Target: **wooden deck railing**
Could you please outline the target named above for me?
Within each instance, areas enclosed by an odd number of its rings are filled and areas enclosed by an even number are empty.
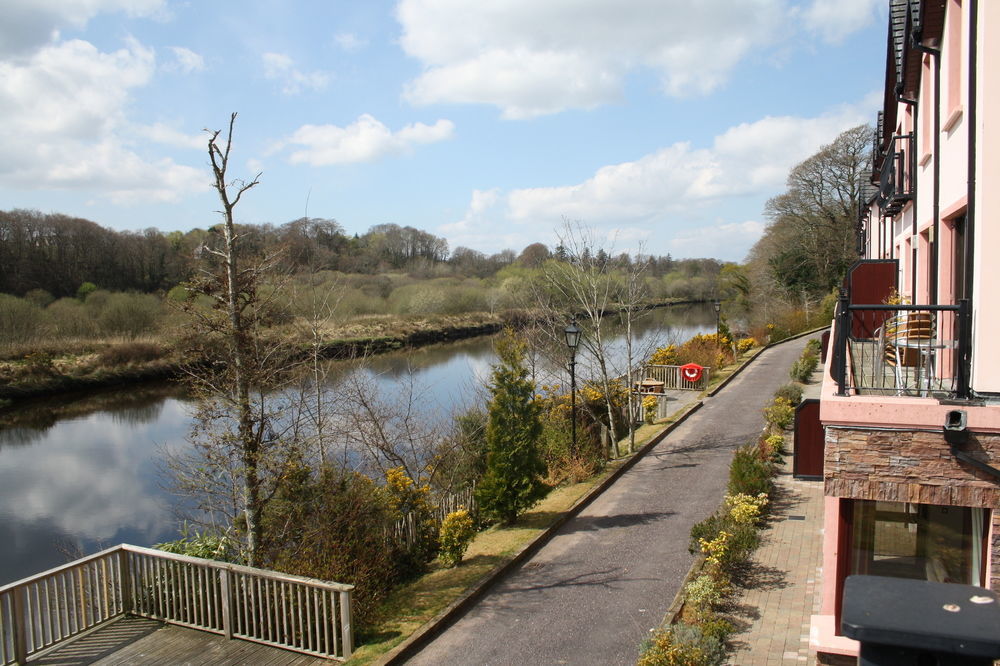
[[[23,664],[26,659],[126,613],[322,657],[348,659],[353,651],[351,604],[353,586],[345,585],[122,544],[38,575],[0,587],[0,665]]]
[[[651,365],[647,364],[636,369],[633,374],[633,383],[641,382],[645,379],[652,379],[663,383],[663,390],[704,390],[708,385],[712,368],[705,367],[700,378],[696,382],[689,381],[683,377],[678,365]]]

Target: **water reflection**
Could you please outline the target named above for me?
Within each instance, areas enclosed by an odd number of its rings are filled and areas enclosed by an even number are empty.
[[[102,391],[56,400],[36,401],[0,415],[0,585],[66,562],[70,554],[87,553],[122,542],[146,545],[176,537],[176,521],[171,508],[174,499],[162,488],[162,450],[184,448],[193,412],[181,386],[174,384],[150,384],[121,390]],[[441,418],[473,403],[489,375],[494,356],[492,338],[479,338],[372,357],[361,371],[350,363],[330,362],[326,381],[336,386],[350,372],[364,372],[384,399],[400,395],[400,383],[412,380],[421,412]],[[636,325],[637,348],[685,339],[698,332],[715,329],[715,315],[710,306],[658,309]],[[549,372],[558,377],[563,370],[565,348],[556,350]],[[619,337],[612,346],[615,366],[623,367],[623,344]]]
[[[86,416],[62,419],[47,428],[30,446],[3,446],[0,450],[0,567],[0,584],[61,564],[66,559],[65,552],[91,552],[104,545],[126,542],[148,545],[171,537],[176,527],[169,503],[160,486],[159,447],[184,446],[189,417],[184,401],[161,397],[154,421],[121,420],[121,412],[98,411]],[[23,438],[25,427],[0,430],[0,442],[8,444],[12,433]]]

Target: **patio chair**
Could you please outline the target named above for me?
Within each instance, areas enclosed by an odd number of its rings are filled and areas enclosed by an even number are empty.
[[[883,332],[884,339],[883,358],[886,365],[893,368],[896,381],[897,395],[902,395],[904,390],[908,389],[909,369],[913,368],[914,384],[918,389],[922,379],[927,381],[928,389],[933,371],[931,355],[935,333],[932,313],[915,311],[899,314],[886,321]]]

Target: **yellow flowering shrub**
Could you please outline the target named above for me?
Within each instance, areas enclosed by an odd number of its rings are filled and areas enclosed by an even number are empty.
[[[789,399],[782,397],[776,397],[771,405],[764,409],[765,420],[779,430],[787,429],[791,424],[794,418],[794,407]]]
[[[649,363],[653,365],[678,365],[677,353],[677,349],[676,345],[671,344],[664,347],[659,348],[654,352],[650,358]]]
[[[658,406],[658,399],[652,395],[646,395],[642,401],[642,405],[644,417],[647,423],[651,423],[654,421]]]
[[[718,571],[721,567],[726,555],[727,543],[731,534],[724,530],[719,532],[715,538],[709,540],[704,538],[700,539],[699,542],[702,552],[706,555],[706,566]]]
[[[755,496],[743,493],[738,493],[734,495],[727,495],[725,499],[725,504],[732,520],[738,524],[751,524],[756,522],[760,516],[763,508],[768,504],[769,500],[765,493],[761,493]]]
[[[445,565],[451,567],[460,563],[464,554],[476,533],[474,522],[466,509],[460,509],[448,514],[442,523],[440,530],[440,558]]]

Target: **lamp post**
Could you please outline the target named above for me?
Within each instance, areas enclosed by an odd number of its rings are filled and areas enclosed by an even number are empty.
[[[720,337],[721,327],[721,300],[716,299],[713,304],[717,319],[716,338],[717,346],[721,345]]]
[[[564,331],[566,343],[570,351],[570,356],[569,367],[571,379],[571,416],[572,440],[571,455],[575,455],[577,446],[576,421],[576,397],[575,399],[576,385],[575,380],[576,350],[579,344],[581,336],[581,330],[577,325],[576,320],[574,316],[569,326],[566,327]]]

